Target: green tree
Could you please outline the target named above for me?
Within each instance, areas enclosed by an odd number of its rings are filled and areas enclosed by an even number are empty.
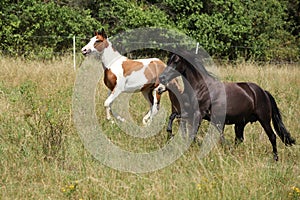
[[[190,1],[176,0],[163,0],[161,8],[166,10],[172,18],[177,27],[193,38],[197,39],[204,48],[211,54],[220,58],[236,59],[240,57],[257,60],[288,60],[299,59],[299,56],[296,39],[288,29],[290,25],[288,21],[287,8],[287,4],[278,0],[254,1],[218,0],[210,0],[200,1],[194,0]]]
[[[1,47],[2,52],[12,55],[23,55],[27,56],[32,55],[39,55],[43,57],[50,57],[57,52],[63,53],[73,46],[71,38],[75,35],[81,37],[85,37],[89,34],[92,33],[95,27],[101,27],[101,24],[91,17],[89,10],[81,10],[59,5],[53,2],[44,3],[36,0],[26,0],[19,3],[11,3],[8,1],[3,2],[2,5],[3,11],[1,11],[2,16],[7,16],[1,20],[0,38],[2,42]]]
[[[159,27],[175,29],[195,39],[212,55],[218,58],[234,60],[241,57],[246,59],[270,61],[283,60],[299,60],[300,50],[300,38],[299,33],[300,27],[299,2],[294,0],[277,0],[255,1],[233,0],[156,0],[90,0],[86,1],[72,0],[33,0],[15,1],[2,0],[0,4],[1,8],[0,13],[1,17],[0,40],[1,38],[0,50],[4,53],[12,55],[23,55],[27,56],[31,54],[52,55],[56,52],[66,52],[72,45],[71,39],[73,35],[83,38],[90,36],[93,31],[105,27],[110,36],[129,29],[144,27]],[[85,41],[80,39],[78,46],[83,46]]]
[[[142,27],[172,27],[172,21],[170,21],[167,14],[156,7],[143,1],[137,1],[115,0],[104,0],[99,3],[99,7],[98,14],[96,17],[101,23],[106,25],[108,30],[111,34],[115,34],[125,30]]]

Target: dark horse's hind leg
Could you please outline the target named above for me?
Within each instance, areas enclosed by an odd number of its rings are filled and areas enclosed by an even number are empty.
[[[225,125],[220,123],[216,123],[212,122],[213,126],[216,128],[220,135],[220,142],[223,146],[226,142],[224,134],[224,131]]]
[[[278,161],[277,145],[276,144],[276,137],[275,133],[274,133],[272,128],[270,122],[264,122],[260,121],[260,123],[264,129],[267,134],[269,139],[271,143],[273,148],[274,160],[277,161]]]
[[[236,134],[235,141],[235,145],[237,145],[242,142],[244,141],[244,130],[245,124],[235,124],[234,128],[235,130],[235,136]]]

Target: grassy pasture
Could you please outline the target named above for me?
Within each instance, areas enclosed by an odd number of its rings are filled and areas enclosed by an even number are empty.
[[[300,136],[300,110],[299,106],[300,98],[300,66],[283,65],[277,66],[267,64],[259,66],[255,64],[243,63],[236,66],[227,65],[218,67],[218,76],[225,81],[250,81],[255,82],[270,92],[275,98],[282,113],[284,122],[298,144],[289,148],[285,147],[278,138],[279,161],[275,163],[272,158],[272,149],[266,135],[258,123],[245,126],[245,142],[236,148],[228,148],[218,145],[206,157],[199,159],[199,146],[193,143],[185,154],[169,166],[154,172],[140,174],[118,171],[103,165],[90,154],[84,147],[74,126],[72,116],[72,102],[73,88],[76,75],[72,67],[72,58],[59,59],[52,61],[27,61],[2,57],[0,63],[0,172],[1,176],[0,187],[0,199],[7,199],[300,199],[300,150],[299,146]],[[154,151],[165,145],[166,139],[165,125],[171,108],[166,93],[162,99],[162,111],[158,117],[164,121],[154,121],[158,127],[162,127],[162,131],[147,139],[135,138],[126,134],[120,125],[110,123],[105,120],[105,112],[102,105],[107,95],[106,90],[101,80],[97,91],[96,108],[99,122],[106,135],[116,144],[122,148],[134,152]],[[120,114],[131,116],[137,125],[141,125],[141,121],[148,108],[140,93],[130,95],[129,112]],[[233,146],[234,136],[232,125],[225,128],[225,135],[229,146]],[[204,122],[197,137],[200,142],[209,123]],[[120,101],[128,96],[121,96]],[[117,109],[118,102],[112,109]]]

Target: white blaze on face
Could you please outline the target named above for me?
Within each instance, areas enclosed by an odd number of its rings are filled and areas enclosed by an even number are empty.
[[[160,83],[158,87],[155,89],[160,93],[162,93],[166,91],[167,90],[165,85],[164,85]]]
[[[94,37],[90,39],[89,43],[81,49],[82,54],[83,54],[85,55],[95,51],[97,51],[94,47],[95,42],[97,41],[97,37],[95,35]]]

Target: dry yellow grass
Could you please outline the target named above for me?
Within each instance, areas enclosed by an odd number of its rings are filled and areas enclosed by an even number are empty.
[[[287,148],[278,140],[279,160],[277,164],[272,160],[271,146],[261,127],[256,123],[247,126],[245,130],[245,142],[237,148],[229,148],[218,146],[213,149],[206,158],[198,159],[200,147],[196,144],[192,144],[188,151],[171,165],[151,173],[139,174],[118,171],[103,165],[91,155],[84,147],[73,124],[72,117],[72,102],[73,88],[76,74],[73,70],[71,58],[51,61],[28,61],[2,57],[0,63],[0,171],[1,175],[0,188],[1,199],[296,199],[300,196],[294,188],[300,188],[300,171],[299,167],[300,153],[299,145]],[[283,120],[298,144],[300,140],[300,126],[299,122],[300,114],[299,102],[300,98],[300,66],[289,66],[260,65],[244,63],[237,66],[218,66],[219,77],[225,81],[250,81],[258,83],[261,87],[271,92],[274,96],[283,115]],[[156,136],[146,139],[138,139],[127,135],[117,125],[106,122],[102,105],[107,93],[101,83],[97,95],[97,112],[100,124],[106,135],[110,137],[114,142],[129,150],[135,151],[156,150],[166,143],[166,133],[163,128]],[[147,106],[140,94],[135,94],[130,101],[130,112],[138,124],[147,110]],[[228,126],[225,131],[225,135],[231,147],[234,139],[233,127]],[[168,113],[170,108],[166,94],[163,98],[162,106]],[[208,124],[204,123],[199,132],[199,140],[207,125]]]

